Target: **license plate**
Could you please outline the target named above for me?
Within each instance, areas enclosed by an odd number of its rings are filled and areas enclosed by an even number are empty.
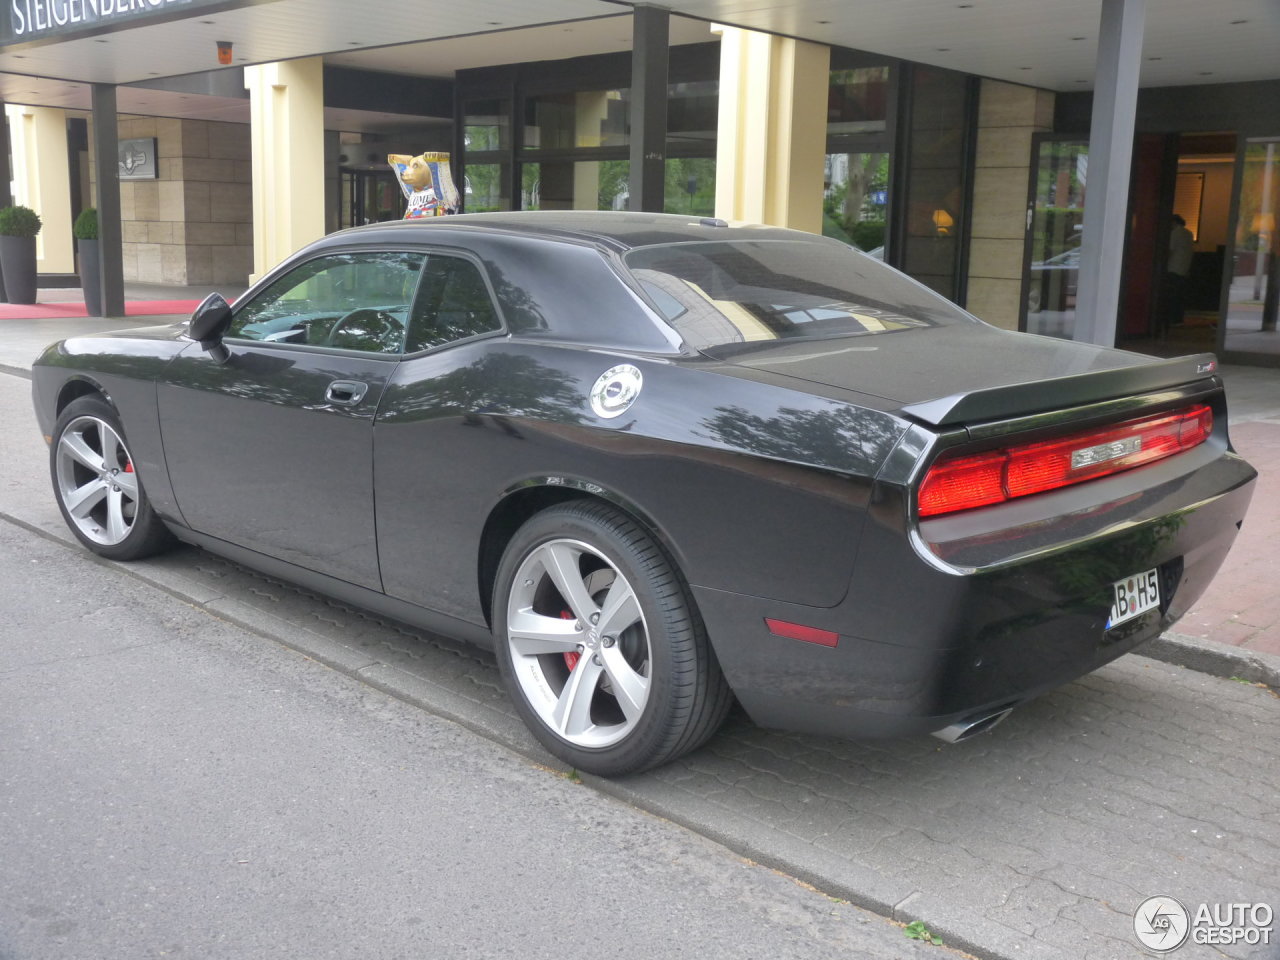
[[[1109,629],[1134,618],[1149,610],[1157,607],[1160,602],[1157,569],[1153,569],[1119,580],[1113,584],[1113,601],[1107,626]]]

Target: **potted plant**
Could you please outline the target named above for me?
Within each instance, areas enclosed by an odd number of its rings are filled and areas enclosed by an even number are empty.
[[[35,304],[37,286],[36,245],[35,238],[42,226],[40,217],[28,207],[17,205],[0,209],[0,265],[9,302],[21,304]]]
[[[87,314],[91,316],[103,316],[100,277],[100,258],[98,244],[98,221],[96,208],[89,207],[82,210],[73,223],[73,234],[77,243],[79,272]]]

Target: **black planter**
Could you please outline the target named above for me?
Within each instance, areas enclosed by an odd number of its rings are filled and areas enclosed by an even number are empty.
[[[3,272],[5,290],[10,303],[21,304],[34,304],[37,298],[36,240],[34,236],[28,237],[0,236],[0,268]]]
[[[99,240],[95,239],[77,239],[79,259],[79,274],[88,316],[103,316],[100,276]]]

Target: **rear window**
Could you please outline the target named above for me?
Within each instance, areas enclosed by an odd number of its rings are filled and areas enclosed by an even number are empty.
[[[731,241],[682,243],[641,248],[625,255],[625,264],[656,310],[691,346],[720,355],[736,352],[737,346],[763,341],[821,339],[878,334],[974,320],[944,298],[883,264],[841,245],[796,241]]]

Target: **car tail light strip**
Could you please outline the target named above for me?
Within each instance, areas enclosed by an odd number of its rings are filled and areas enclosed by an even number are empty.
[[[1190,449],[1207,440],[1213,429],[1212,409],[1202,404],[1171,413],[1142,418],[1049,441],[1019,445],[973,455],[943,456],[929,469],[921,485],[917,499],[919,516],[928,517],[989,505],[1125,471]]]

